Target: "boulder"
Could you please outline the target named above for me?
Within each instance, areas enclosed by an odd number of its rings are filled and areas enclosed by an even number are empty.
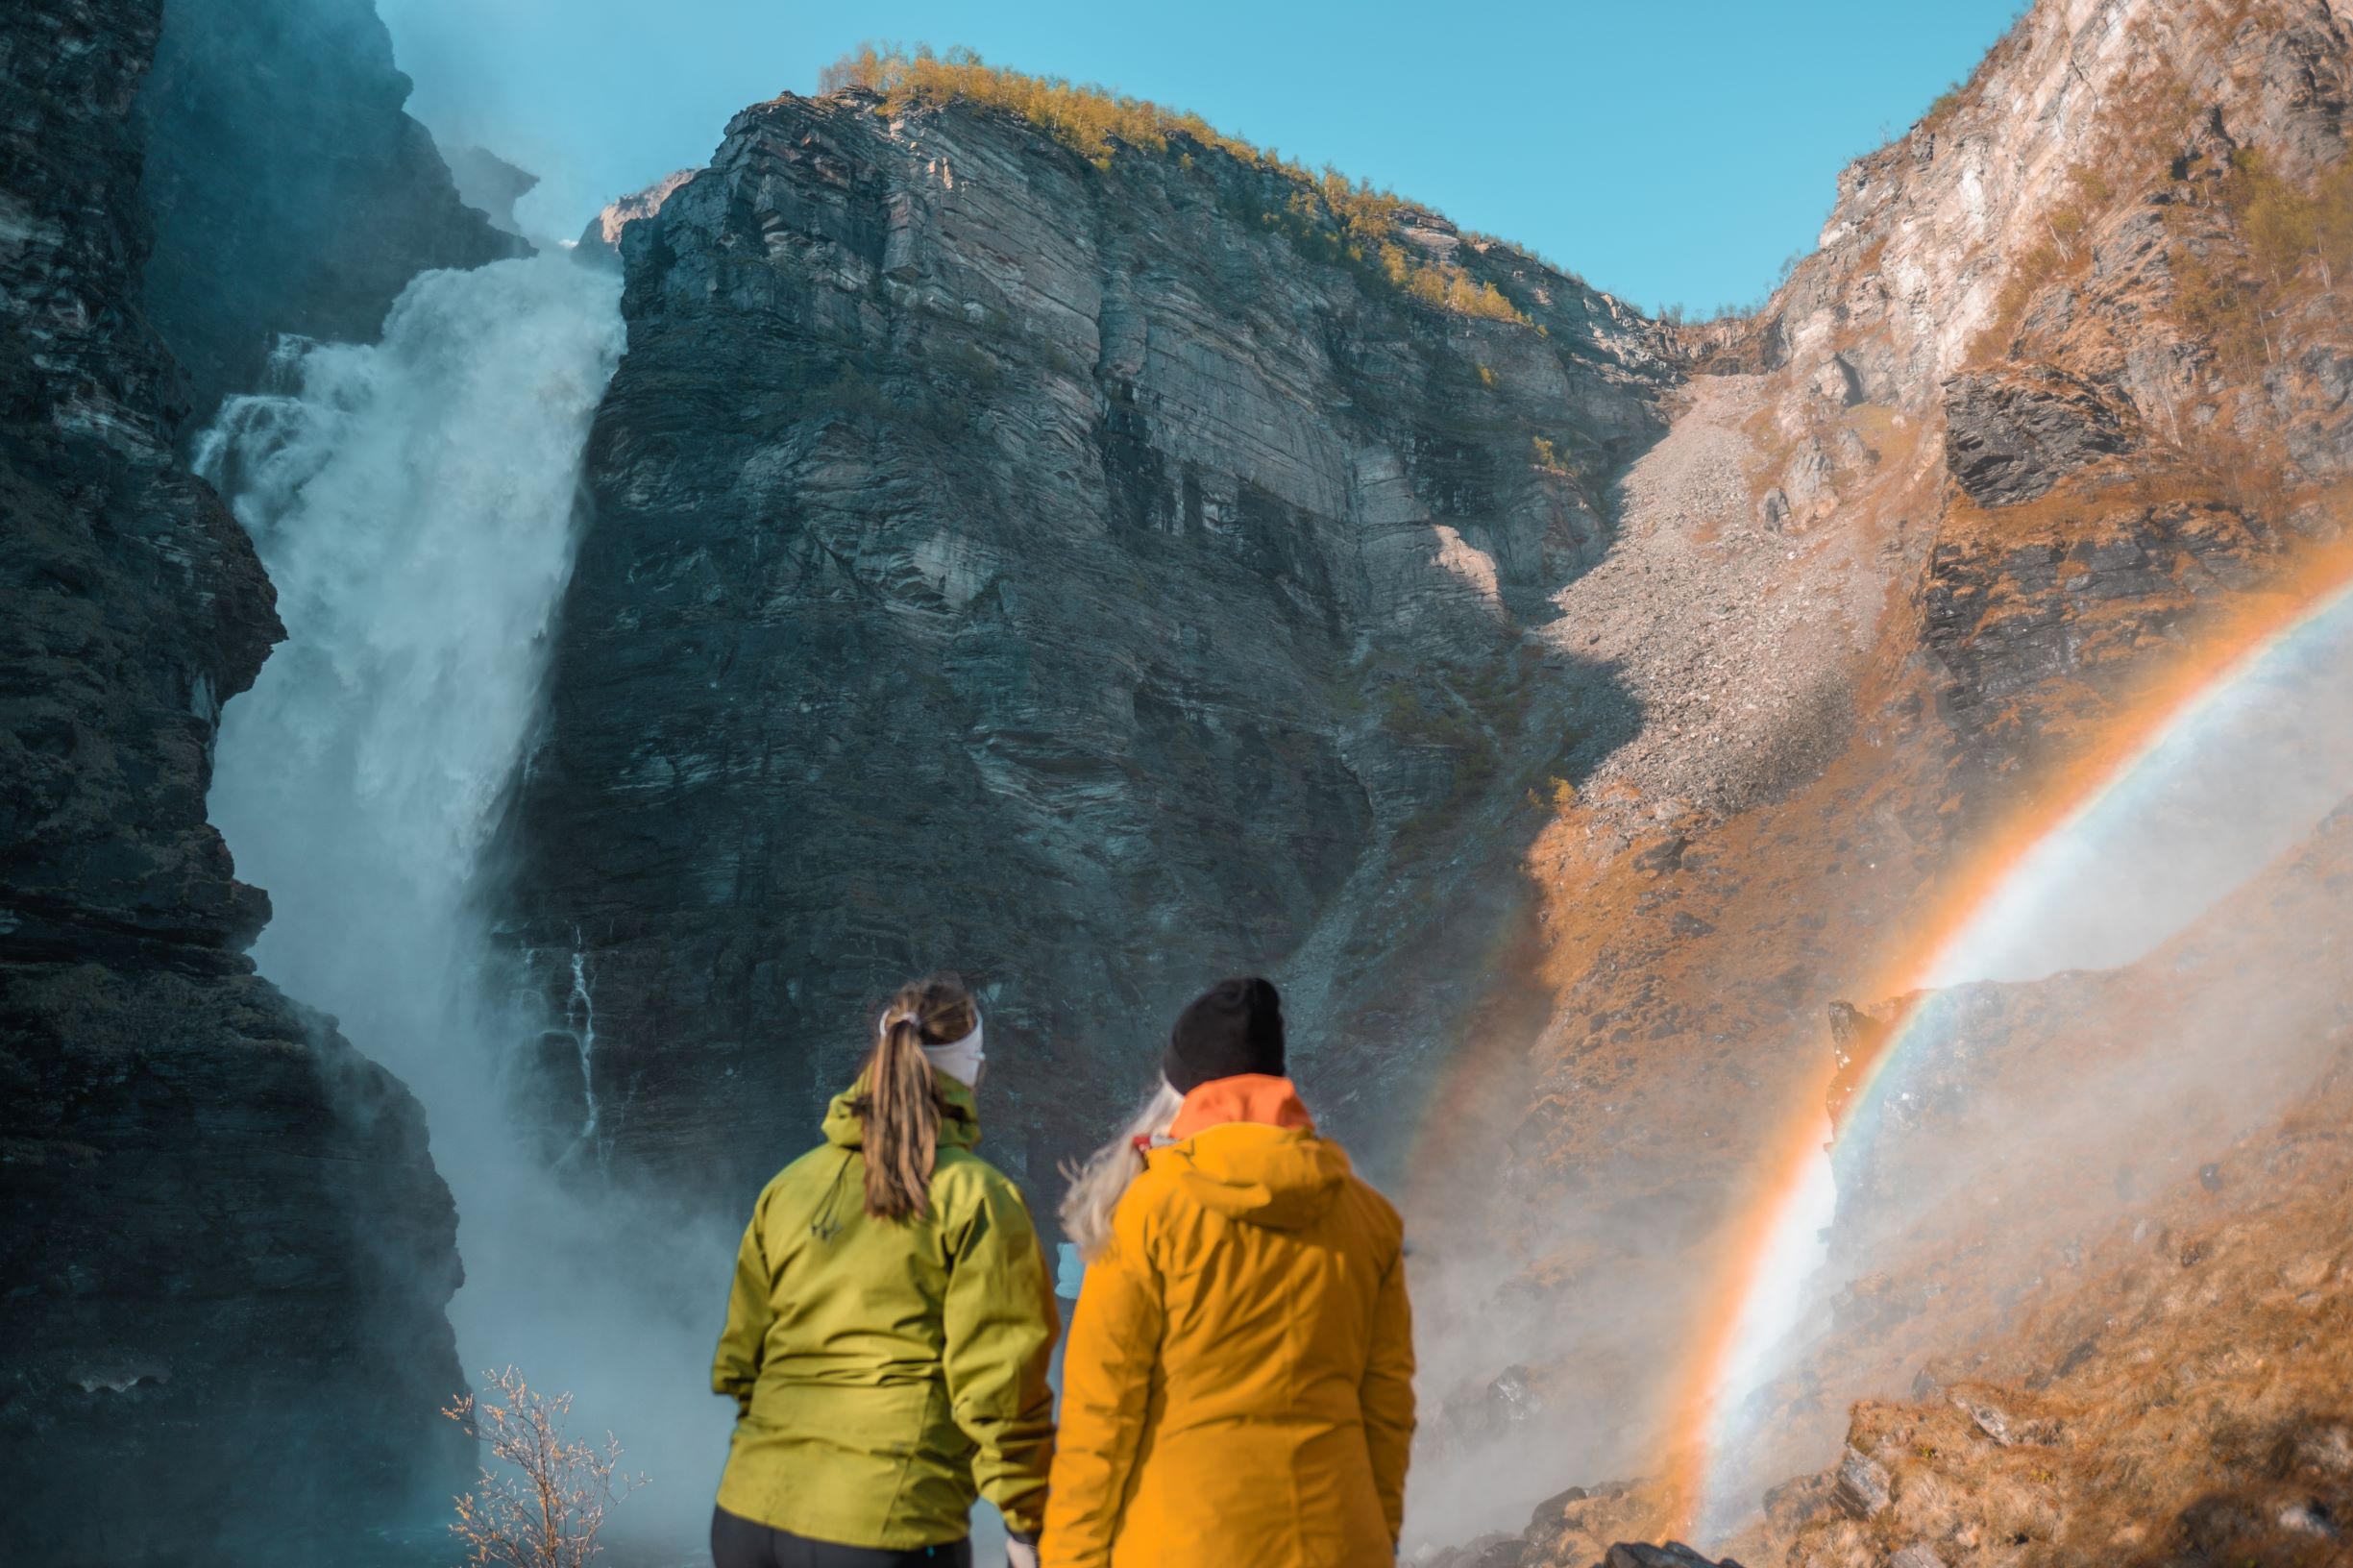
[[[1842,1511],[1855,1520],[1867,1520],[1886,1509],[1891,1502],[1888,1476],[1882,1465],[1850,1446],[1846,1451],[1838,1467],[1832,1492],[1832,1502]]]
[[[1734,1558],[1712,1559],[1680,1542],[1670,1541],[1662,1544],[1620,1543],[1612,1545],[1603,1559],[1600,1568],[1742,1568]]]
[[[2092,384],[2048,365],[2010,365],[1994,370],[1958,376],[1946,383],[1946,462],[1956,482],[1979,506],[1996,507],[2017,504],[2047,493],[2061,479],[2104,455],[2125,452],[2130,445],[2124,423],[2115,406]]]

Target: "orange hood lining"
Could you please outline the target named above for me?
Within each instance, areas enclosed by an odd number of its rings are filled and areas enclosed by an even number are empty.
[[[1262,1074],[1242,1074],[1209,1081],[1196,1087],[1186,1095],[1167,1136],[1171,1141],[1182,1141],[1211,1127],[1240,1122],[1313,1131],[1314,1124],[1290,1079]]]

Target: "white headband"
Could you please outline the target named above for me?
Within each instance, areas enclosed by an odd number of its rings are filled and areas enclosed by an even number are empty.
[[[957,1041],[944,1044],[921,1044],[920,1048],[934,1071],[945,1073],[969,1087],[976,1087],[984,1060],[984,1023],[976,1007],[974,1027],[968,1035]],[[887,1033],[891,1020],[887,1012],[880,1025]]]

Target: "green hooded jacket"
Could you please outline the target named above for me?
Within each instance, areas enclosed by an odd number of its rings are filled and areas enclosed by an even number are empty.
[[[1058,1326],[1049,1272],[1027,1208],[1012,1181],[970,1151],[979,1135],[972,1090],[940,1075],[941,1128],[926,1216],[895,1221],[870,1217],[864,1209],[863,1128],[846,1092],[834,1098],[822,1126],[827,1142],[788,1165],[760,1194],[743,1240],[712,1378],[715,1391],[736,1398],[740,1412],[717,1502],[731,1514],[806,1537],[860,1547],[903,1551],[963,1539],[976,1494],[996,1505],[1014,1531],[1032,1534],[1042,1527],[1054,1428],[1047,1367]]]

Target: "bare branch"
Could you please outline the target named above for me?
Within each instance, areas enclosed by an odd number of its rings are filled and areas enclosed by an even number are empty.
[[[570,1392],[542,1396],[511,1366],[498,1373],[483,1372],[484,1395],[463,1394],[442,1412],[488,1449],[493,1463],[482,1466],[475,1492],[456,1499],[451,1530],[466,1552],[464,1562],[483,1568],[584,1568],[602,1551],[599,1537],[610,1508],[648,1479],[620,1472],[621,1445],[609,1431],[602,1448],[568,1438],[563,1428],[574,1402]]]

